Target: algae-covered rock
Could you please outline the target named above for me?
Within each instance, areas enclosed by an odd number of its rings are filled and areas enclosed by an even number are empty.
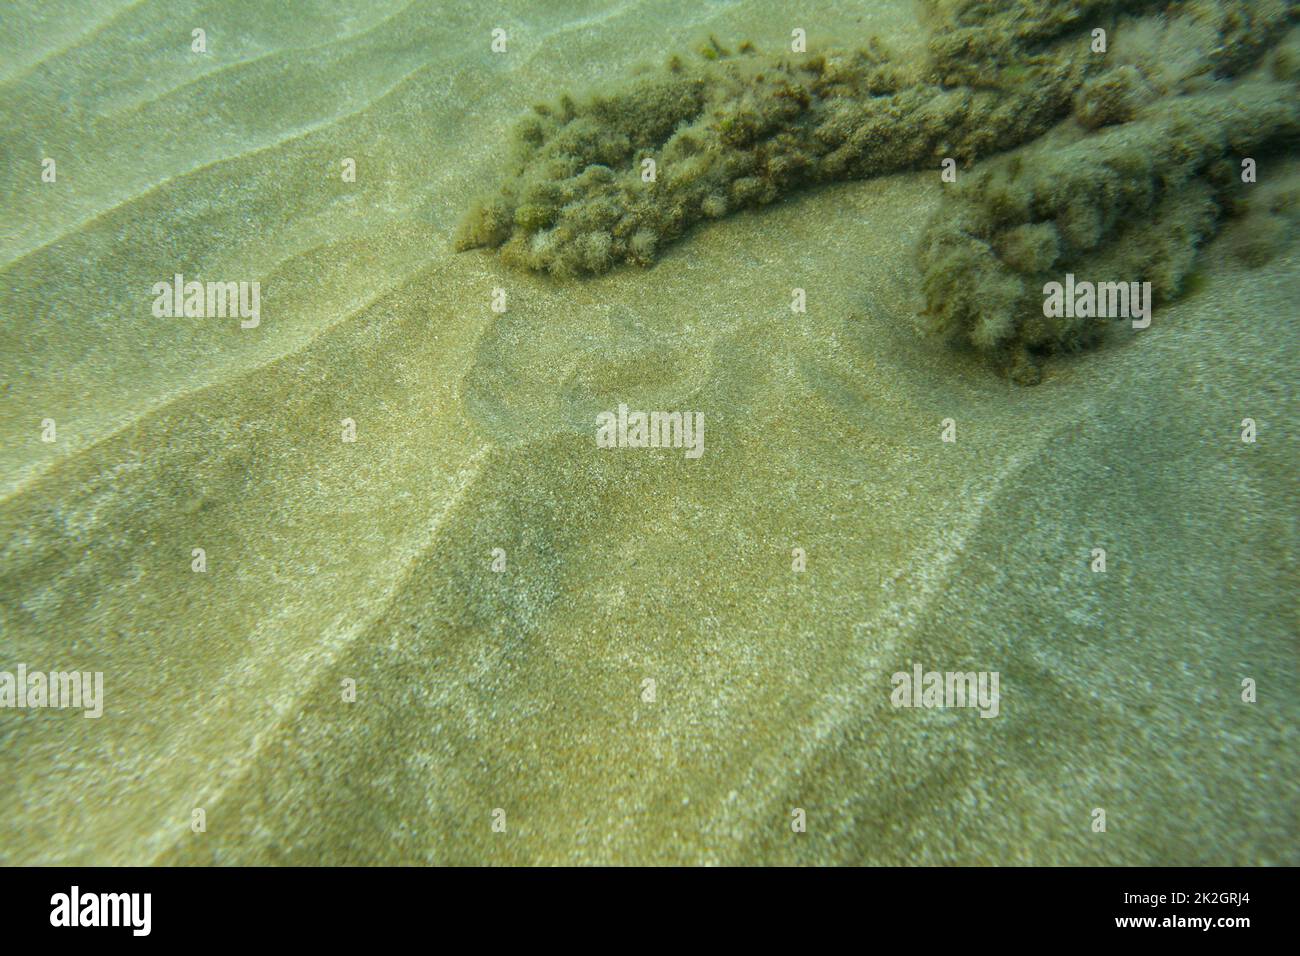
[[[921,241],[919,255],[926,306],[921,327],[929,334],[975,346],[1020,380],[1036,379],[1035,356],[1089,346],[1105,334],[1106,322],[1095,317],[1048,316],[1044,307],[1046,282],[1063,280],[1067,273],[1092,281],[1120,283],[1149,282],[1156,303],[1178,296],[1200,245],[1217,230],[1236,193],[1252,188],[1233,174],[1240,156],[1258,156],[1294,142],[1300,131],[1300,97],[1293,81],[1277,81],[1264,69],[1234,85],[1160,99],[1139,111],[1131,122],[1087,135],[1068,132],[995,161],[957,187],[935,214]]]
[[[513,162],[497,193],[471,208],[456,239],[457,248],[499,247],[506,262],[559,275],[599,273],[625,261],[645,266],[694,223],[766,204],[807,185],[934,167],[950,157],[967,166],[1052,133],[1050,145],[1026,148],[962,176],[926,233],[920,252],[926,333],[974,345],[1022,381],[1037,379],[1037,355],[1091,345],[1105,330],[1095,318],[1044,315],[1041,292],[1047,278],[1097,269],[1105,281],[1149,281],[1157,301],[1178,295],[1199,247],[1239,205],[1234,166],[1241,156],[1281,145],[1296,132],[1296,0],[925,0],[920,7],[932,30],[925,58],[901,63],[873,39],[861,49],[795,56],[762,54],[746,42],[734,54],[712,36],[690,60],[673,56],[662,70],[605,93],[541,106],[516,129]],[[1248,261],[1262,261],[1270,241],[1290,234],[1284,217],[1260,218],[1261,239],[1241,245]]]
[[[1009,68],[1016,68],[1028,60],[1045,57],[1051,42],[1072,34],[1086,36],[1091,29],[1108,26],[1114,14],[1121,10],[1134,12],[1158,6],[1160,0],[1069,0],[926,0],[922,9],[935,30],[929,42],[931,61],[927,69],[931,75],[951,85],[966,84],[981,86]]]
[[[1240,218],[1231,225],[1225,241],[1229,250],[1236,259],[1249,268],[1258,268],[1268,263],[1286,246],[1300,237],[1300,189],[1295,184],[1300,165],[1292,161],[1290,168],[1292,176],[1263,182],[1249,192],[1239,204]]]
[[[598,94],[541,105],[515,129],[513,159],[497,193],[471,207],[456,237],[456,248],[499,247],[509,263],[561,275],[600,272],[627,260],[644,266],[695,222],[766,204],[802,186],[938,165],[946,157],[966,164],[1037,138],[1072,110],[1086,128],[1129,122],[1150,99],[1185,88],[1193,78],[1232,75],[1272,44],[1296,9],[1291,0],[1195,0],[1167,5],[1148,0],[928,0],[921,7],[932,28],[928,58],[913,64],[898,62],[873,38],[860,50],[819,52],[800,56],[763,54],[747,41],[734,53],[711,36],[691,58],[672,57],[661,70]],[[1112,56],[1094,48],[1097,28],[1109,29],[1118,47]],[[1163,6],[1170,14],[1135,17]]]
[[[947,157],[966,163],[1037,137],[1067,113],[1078,84],[1100,65],[1080,36],[1063,36],[1078,19],[1060,4],[1038,4],[1044,15],[1022,30],[1009,30],[1005,19],[977,20],[969,4],[932,4],[937,49],[933,62],[901,64],[875,41],[858,50],[798,55],[765,55],[745,43],[735,55],[712,38],[690,61],[674,56],[661,72],[633,80],[612,92],[540,106],[516,128],[513,160],[497,194],[472,206],[457,235],[456,248],[499,247],[506,262],[558,274],[596,273],[625,260],[644,265],[695,222],[766,204],[804,186],[940,164]],[[981,74],[977,82],[953,84],[955,48],[984,48],[996,42],[1002,74]],[[1006,13],[1021,4],[993,4]],[[608,241],[591,238],[598,230]]]
[[[1076,97],[1075,114],[1081,124],[1090,129],[1129,121],[1135,117],[1139,108],[1156,95],[1137,68],[1131,65],[1122,65],[1084,83]]]

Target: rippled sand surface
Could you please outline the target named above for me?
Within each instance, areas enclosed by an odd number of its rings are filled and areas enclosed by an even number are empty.
[[[23,3],[5,9],[0,37],[0,388],[0,668],[103,671],[106,713],[0,709],[0,861],[7,863],[1300,863],[1296,568],[1297,246],[1252,271],[1211,245],[1201,287],[1136,337],[1054,365],[1042,386],[1014,388],[973,360],[918,340],[910,325],[919,300],[913,245],[942,188],[934,172],[820,189],[695,230],[648,269],[565,283],[511,271],[486,252],[452,254],[449,238],[471,195],[492,186],[511,123],[534,102],[603,83],[712,34],[776,49],[801,25],[812,43],[854,44],[876,31],[904,50],[922,39],[910,4],[809,3],[793,22],[782,3],[367,3]],[[1001,673],[1001,714],[892,708],[890,675],[911,666]],[[704,413],[705,454],[595,447],[595,415],[618,406]],[[151,286],[174,275],[262,283],[261,320],[154,318]],[[205,28],[211,53],[190,53],[192,28]],[[1107,548],[1108,573],[1089,571],[1092,548]],[[489,52],[493,27],[508,32],[508,53]],[[807,290],[807,314],[790,312],[791,288]],[[1255,445],[1239,440],[1244,417],[1260,423]],[[43,157],[57,159],[57,183],[40,182]],[[942,419],[957,421],[957,442],[940,442]],[[490,310],[493,288],[507,289],[507,312]],[[1258,702],[1241,702],[1242,679],[1257,682]],[[357,182],[341,181],[342,159],[356,159]],[[1093,809],[1106,809],[1107,833],[1092,832]]]

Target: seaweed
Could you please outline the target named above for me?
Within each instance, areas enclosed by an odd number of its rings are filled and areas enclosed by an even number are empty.
[[[1149,281],[1157,303],[1177,297],[1194,265],[1196,249],[1216,231],[1242,189],[1233,159],[1293,143],[1300,132],[1300,100],[1293,80],[1276,80],[1263,71],[1232,86],[1160,99],[1142,108],[1131,122],[1060,142],[1068,133],[992,162],[956,188],[934,214],[918,249],[926,307],[921,317],[924,332],[975,347],[1020,381],[1037,380],[1041,355],[1087,347],[1100,339],[1107,326],[1094,318],[1045,316],[1043,285],[1068,273],[1114,281]]]
[[[456,249],[499,248],[506,263],[562,276],[601,273],[623,262],[646,266],[696,223],[768,204],[807,186],[930,167],[950,158],[975,169],[950,186],[917,251],[925,299],[922,332],[975,347],[1020,382],[1037,381],[1041,355],[1092,346],[1106,331],[1095,319],[1044,316],[1041,287],[1046,278],[1091,271],[1109,281],[1149,280],[1158,302],[1178,296],[1201,244],[1216,233],[1225,217],[1244,208],[1233,161],[1295,139],[1300,61],[1296,0],[923,0],[922,9],[932,29],[924,58],[902,63],[873,37],[860,49],[788,55],[763,54],[747,40],[733,52],[711,35],[692,58],[673,55],[662,69],[608,92],[539,105],[515,130],[510,167],[496,192],[471,206],[456,237]],[[1292,231],[1290,217],[1272,213],[1259,217],[1259,236],[1240,243],[1243,260],[1261,263]]]
[[[946,77],[955,65],[951,48],[942,46],[935,59],[910,67],[899,62],[875,39],[858,50],[796,55],[765,55],[746,41],[735,55],[711,36],[693,61],[674,55],[660,72],[634,80],[615,91],[538,106],[515,130],[510,170],[495,194],[474,204],[459,229],[456,248],[499,247],[506,262],[562,275],[602,272],[621,261],[649,265],[663,248],[697,222],[764,205],[805,186],[937,165],[946,157],[967,163],[1039,136],[1070,111],[1075,89],[1099,65],[1079,37],[1056,38],[1065,27],[1055,23],[1027,31],[1028,40],[999,41],[997,56],[1007,67],[1001,76],[980,75],[978,83],[952,85]],[[1007,30],[1002,20],[975,25],[953,21],[938,29],[938,38],[960,32],[963,44]],[[932,4],[932,15],[944,20],[943,4]]]

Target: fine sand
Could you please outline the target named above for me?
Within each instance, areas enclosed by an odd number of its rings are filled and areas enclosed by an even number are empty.
[[[819,189],[697,228],[645,268],[565,282],[508,269],[490,252],[452,253],[451,236],[472,195],[492,188],[513,121],[533,103],[612,81],[710,35],[777,50],[800,25],[814,44],[854,45],[876,31],[904,52],[923,40],[910,3],[784,3],[629,2],[136,4],[60,1],[9,7],[0,34],[0,669],[103,671],[105,712],[0,709],[0,863],[855,863],[1300,864],[1296,558],[1299,245],[1248,269],[1221,238],[1205,250],[1198,291],[1157,313],[1150,329],[1049,364],[1041,386],[1014,387],[978,360],[918,338],[915,242],[943,190],[937,170]],[[891,707],[891,675],[916,663],[928,670],[1000,672],[1000,714]],[[618,407],[703,412],[705,453],[596,447],[595,415]],[[185,278],[261,282],[261,320],[153,317],[153,283]],[[210,54],[190,53],[192,28],[205,27]],[[507,30],[508,53],[490,52],[492,28]],[[1107,549],[1107,573],[1090,571],[1092,548]],[[792,288],[806,289],[807,313],[790,311]],[[57,160],[57,182],[40,182],[44,157]],[[1256,443],[1240,440],[1244,417],[1259,424]],[[341,181],[342,159],[356,159],[357,182]]]

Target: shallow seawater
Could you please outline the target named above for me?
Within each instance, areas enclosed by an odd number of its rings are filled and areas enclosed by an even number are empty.
[[[931,165],[795,188],[768,204],[707,218],[658,248],[654,263],[574,276],[529,272],[488,248],[456,252],[453,238],[473,199],[498,187],[516,123],[534,104],[631,80],[708,40],[783,51],[799,27],[812,51],[882,41],[903,64],[924,58],[930,22],[913,3],[781,2],[242,2],[223,5],[31,0],[0,10],[0,802],[0,861],[9,864],[1300,864],[1296,555],[1299,244],[1281,199],[1262,254],[1248,220],[1227,218],[1200,246],[1185,293],[1156,307],[1151,327],[1045,360],[1040,385],[1016,385],[979,355],[916,334],[924,299],[917,248],[948,187]],[[697,448],[601,447],[597,423],[621,407],[703,421]],[[996,707],[897,707],[899,679],[925,673],[997,675]],[[17,702],[17,669],[102,675],[102,713]],[[184,282],[258,284],[256,315],[158,315],[179,274]],[[1300,188],[1294,145],[1260,156],[1260,184],[1283,196]]]

